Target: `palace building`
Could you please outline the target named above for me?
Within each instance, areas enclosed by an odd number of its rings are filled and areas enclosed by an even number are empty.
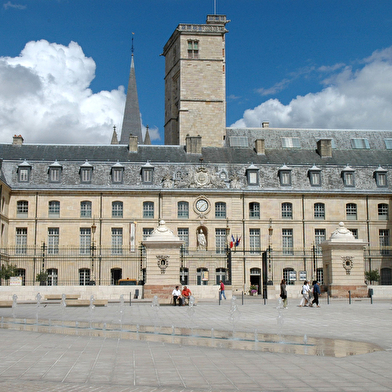
[[[146,258],[143,243],[162,221],[182,242],[177,282],[189,285],[215,285],[221,280],[239,290],[256,286],[259,293],[263,283],[278,284],[283,277],[291,284],[301,284],[306,279],[323,281],[323,267],[320,243],[328,239],[342,220],[355,237],[364,240],[365,271],[379,270],[382,285],[392,285],[391,209],[392,205],[392,131],[367,130],[274,128],[264,121],[261,128],[235,129],[226,127],[225,55],[226,15],[208,15],[206,24],[179,24],[163,49],[165,60],[165,145],[150,145],[148,133],[142,138],[133,54],[121,137],[114,132],[111,145],[58,145],[25,143],[22,135],[15,135],[10,143],[0,145],[1,172],[0,182],[1,264],[16,264],[24,285],[40,285],[36,278],[39,273],[46,285],[116,285],[121,278],[128,278],[141,285],[146,279]]]

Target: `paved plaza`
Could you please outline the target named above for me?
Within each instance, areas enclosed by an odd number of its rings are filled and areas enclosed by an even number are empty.
[[[351,300],[331,300],[327,305],[326,298],[322,299],[320,308],[300,308],[293,299],[287,310],[277,309],[278,303],[270,300],[265,305],[261,298],[246,297],[245,301],[237,300],[234,310],[232,301],[212,302],[199,302],[192,311],[187,307],[162,306],[156,307],[144,302],[128,304],[111,303],[106,307],[97,307],[91,310],[87,307],[64,308],[59,304],[42,304],[39,308],[34,304],[18,304],[16,308],[1,308],[0,391],[123,391],[153,392],[205,391],[392,391],[392,301]],[[218,331],[246,332],[250,335],[269,334],[294,335],[305,343],[313,338],[328,338],[333,349],[338,349],[342,339],[374,344],[377,350],[366,354],[355,354],[355,343],[351,355],[340,357],[320,355],[293,354],[281,352],[282,342],[274,343],[278,350],[262,351],[257,349],[259,342],[254,342],[254,349],[237,348],[229,348],[223,344],[211,347],[161,341],[121,338],[110,335],[99,336],[78,333],[70,334],[37,331],[21,330],[13,326],[13,322],[29,324],[30,320],[38,325],[73,322],[76,326],[88,323],[106,328],[110,325],[152,326],[156,328],[167,327],[177,331],[186,329],[212,331],[210,336],[218,336]]]

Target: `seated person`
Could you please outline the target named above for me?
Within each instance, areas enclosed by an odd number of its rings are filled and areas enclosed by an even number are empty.
[[[178,300],[178,305],[181,306],[181,291],[179,290],[179,286],[176,286],[172,293],[173,299],[173,304],[175,307]]]
[[[182,294],[182,303],[184,306],[187,300],[188,304],[189,306],[189,299],[191,295],[192,294],[190,289],[185,286],[184,287],[181,294]]]

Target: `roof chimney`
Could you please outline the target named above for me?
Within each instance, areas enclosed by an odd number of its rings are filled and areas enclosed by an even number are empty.
[[[132,133],[129,137],[129,143],[128,148],[129,152],[137,152],[138,150],[138,136],[133,136]]]
[[[317,151],[319,155],[323,158],[328,158],[332,157],[332,140],[330,139],[321,139],[317,141]]]
[[[13,142],[12,144],[17,146],[21,146],[22,145],[24,140],[22,136],[20,135],[14,135],[13,138]]]
[[[263,139],[256,139],[255,142],[255,149],[257,154],[260,155],[265,155],[265,140]]]
[[[192,137],[188,135],[186,137],[186,152],[188,153],[197,154],[201,154],[202,152],[202,138],[200,135]]]

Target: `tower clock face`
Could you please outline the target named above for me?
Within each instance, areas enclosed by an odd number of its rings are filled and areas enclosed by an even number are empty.
[[[196,207],[197,211],[202,212],[208,211],[207,210],[208,208],[208,204],[207,200],[203,199],[199,199],[196,203]]]

